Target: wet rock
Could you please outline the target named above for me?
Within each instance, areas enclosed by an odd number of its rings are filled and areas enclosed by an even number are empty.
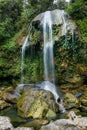
[[[0,130],[13,130],[13,126],[12,125],[9,118],[8,117],[0,116]]]
[[[65,108],[68,109],[75,108],[79,108],[80,106],[79,98],[78,100],[74,95],[70,93],[66,93],[64,97],[65,104]]]
[[[49,109],[55,113],[55,115],[58,111],[58,107],[55,102],[54,97],[49,91],[41,90],[37,90],[33,88],[26,88],[24,92],[20,98],[18,99],[17,106],[19,115],[23,117],[27,117],[40,118],[45,118],[47,113],[49,110]]]
[[[40,130],[52,130],[50,129],[55,130],[78,130],[78,129],[74,124],[73,122],[67,119],[59,119],[61,120],[57,120],[53,122],[52,122],[47,125],[42,126]]]

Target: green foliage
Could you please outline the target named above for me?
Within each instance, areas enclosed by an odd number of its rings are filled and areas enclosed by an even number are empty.
[[[34,56],[31,60],[31,58],[26,58],[23,72],[24,78],[23,78],[25,83],[33,83],[38,82],[43,80],[43,62],[41,58],[37,56],[34,58]]]
[[[73,3],[71,3],[67,10],[68,12],[76,22],[78,27],[81,34],[80,38],[81,37],[82,38],[81,41],[85,43],[87,42],[87,1],[83,0],[78,0]]]
[[[85,19],[81,19],[77,21],[77,25],[79,26],[81,35],[83,39],[81,39],[85,42],[87,42],[87,17],[83,18]]]
[[[87,14],[86,10],[87,12],[87,7],[86,6],[87,2],[84,0],[79,0],[75,1],[75,2],[70,4],[67,9],[68,13],[75,19],[77,19],[84,18]]]
[[[19,0],[18,1],[12,0],[1,0],[0,3],[0,41],[2,41],[2,42],[6,40],[7,39],[11,38],[19,29],[20,27],[17,26],[17,23],[21,16],[22,8],[22,2]],[[20,1],[20,5],[19,3]]]

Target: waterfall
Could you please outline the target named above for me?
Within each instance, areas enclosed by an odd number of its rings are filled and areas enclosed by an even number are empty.
[[[28,36],[27,36],[24,41],[22,47],[22,52],[21,65],[21,84],[25,83],[24,82],[24,64],[25,54],[25,50],[28,43]]]
[[[67,42],[67,23],[65,17],[65,12],[66,11],[62,10],[62,18],[63,22],[62,29],[62,35],[65,35],[65,45]]]
[[[60,99],[56,89],[55,82],[54,66],[54,62],[53,58],[54,60],[53,53],[53,46],[54,42],[53,42],[52,27],[53,22],[52,24],[51,12],[50,11],[46,11],[44,14],[43,26],[44,42],[44,47],[43,52],[44,52],[43,56],[44,62],[44,74],[46,82],[45,80],[40,86],[40,88],[45,89],[43,90],[51,91],[49,92],[53,93],[56,103],[59,105],[59,108],[61,112],[65,112],[65,109],[61,103],[62,99],[61,101]],[[60,104],[58,101],[58,100],[60,100]],[[52,82],[49,82],[50,81]]]
[[[44,13],[44,18],[43,27],[44,41],[44,51],[43,49],[44,55],[43,53],[44,59],[44,72],[45,80],[50,81],[54,83],[55,81],[54,68],[53,53],[53,42],[52,27],[52,20],[50,11],[48,11]]]

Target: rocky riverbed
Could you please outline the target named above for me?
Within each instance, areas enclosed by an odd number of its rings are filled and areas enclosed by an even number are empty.
[[[42,89],[36,88],[31,85],[27,85],[27,87],[18,87],[15,89],[12,88],[14,87],[4,87],[0,88],[0,130],[5,130],[9,129],[14,130],[34,130],[32,129],[39,130],[50,130],[51,127],[54,130],[69,130],[86,130],[87,128],[87,86],[85,85],[80,85],[79,89],[77,83],[81,84],[78,82],[82,82],[82,79],[79,78],[78,81],[75,77],[74,79],[72,78],[73,80],[70,79],[68,79],[68,83],[66,84],[62,84],[60,87],[61,91],[63,94],[63,100],[64,100],[63,104],[64,108],[65,106],[66,112],[61,114],[59,109],[59,105],[57,104],[56,103],[54,96],[50,91],[47,91]],[[74,80],[74,85],[73,85],[72,81]],[[76,86],[77,84],[77,88]]]

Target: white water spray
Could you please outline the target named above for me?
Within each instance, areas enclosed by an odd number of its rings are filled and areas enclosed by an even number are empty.
[[[45,80],[52,81],[50,82],[55,82],[54,69],[53,53],[53,42],[52,27],[52,20],[50,11],[46,11],[48,12],[45,12],[44,17],[43,29],[44,39],[44,72]]]
[[[24,41],[22,48],[22,52],[21,65],[21,84],[23,84],[24,80],[24,71],[23,73],[24,69],[24,63],[25,55],[25,51],[26,47],[29,42],[28,41],[28,36],[27,36]]]
[[[50,11],[46,11],[48,12],[45,12],[44,17],[43,27],[44,41],[44,72],[45,80],[47,80],[43,82],[40,87],[41,88],[45,90],[50,91],[54,96],[55,100],[58,105],[61,112],[65,112],[65,108],[64,108],[62,103],[61,105],[61,100],[60,98],[60,103],[58,102],[59,96],[56,89],[55,82],[54,66],[54,62],[53,57],[54,59],[53,54],[53,42],[54,44],[53,39],[52,30],[52,26],[53,22],[52,24],[51,12]],[[52,85],[51,81],[52,82],[54,83]],[[50,80],[51,82],[49,82]]]

